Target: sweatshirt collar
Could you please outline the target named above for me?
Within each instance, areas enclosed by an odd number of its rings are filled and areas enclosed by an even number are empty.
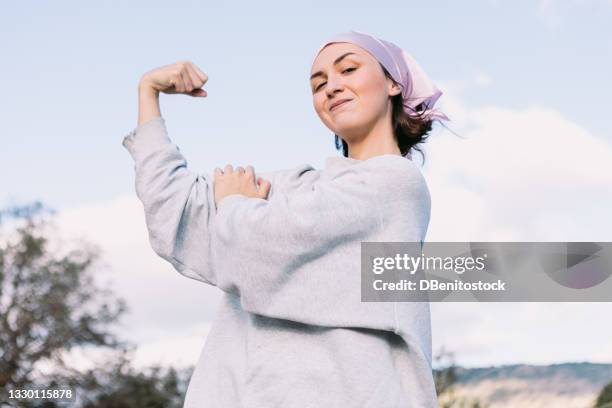
[[[325,170],[331,172],[337,171],[355,165],[362,163],[368,162],[385,161],[389,161],[401,159],[402,160],[411,160],[405,157],[393,154],[383,154],[364,160],[355,159],[342,156],[332,156],[327,158],[325,162]]]
[[[325,171],[331,173],[335,173],[341,170],[357,164],[363,161],[342,156],[331,156],[326,159],[325,164]]]

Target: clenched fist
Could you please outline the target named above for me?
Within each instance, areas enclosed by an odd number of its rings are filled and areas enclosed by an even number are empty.
[[[143,74],[140,81],[140,86],[154,89],[154,90],[168,94],[185,94],[196,97],[207,97],[207,92],[201,88],[208,81],[208,76],[190,61],[186,60],[156,68]]]
[[[214,196],[217,207],[223,198],[229,195],[236,194],[240,194],[249,197],[267,199],[271,186],[270,182],[260,177],[255,180],[254,168],[251,166],[246,166],[246,170],[239,166],[234,169],[229,163],[223,170],[215,167],[214,176]]]

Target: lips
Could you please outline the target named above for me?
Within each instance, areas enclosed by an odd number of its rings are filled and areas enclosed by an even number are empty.
[[[352,100],[353,99],[341,99],[333,103],[330,107],[330,111],[331,111],[337,107],[343,104]]]

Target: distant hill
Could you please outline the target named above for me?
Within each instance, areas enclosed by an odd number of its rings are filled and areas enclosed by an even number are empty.
[[[567,363],[548,365],[526,365],[522,364],[481,368],[464,368],[458,367],[456,371],[458,377],[451,396],[470,399],[477,398],[489,408],[591,408],[598,394],[607,383],[612,382],[612,364],[582,363]],[[441,397],[440,402],[446,401],[448,397]]]

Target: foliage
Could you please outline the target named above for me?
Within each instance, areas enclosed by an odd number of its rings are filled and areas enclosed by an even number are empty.
[[[600,392],[598,396],[595,404],[595,408],[612,408],[612,382],[606,384]]]
[[[447,351],[443,348],[433,359],[440,368],[434,370],[433,372],[437,395],[439,396],[449,391],[454,383],[457,381],[456,368],[454,361],[454,354]]]
[[[445,350],[443,347],[438,354],[433,358],[439,368],[433,370],[433,372],[437,395],[442,400],[441,396],[445,400],[440,402],[440,408],[486,408],[486,406],[477,399],[472,399],[458,398],[453,395],[454,390],[454,386],[458,379],[457,372],[457,367],[454,361],[454,353]]]
[[[67,368],[62,354],[77,346],[93,346],[115,348],[126,346],[110,332],[110,327],[126,309],[124,301],[115,298],[109,290],[101,288],[94,281],[93,269],[99,254],[92,246],[82,244],[62,255],[56,250],[50,248],[50,241],[46,228],[49,224],[43,215],[48,211],[38,202],[30,205],[11,208],[0,211],[0,389],[20,389],[42,383],[49,384],[54,380],[38,370],[39,362],[47,362],[56,367]],[[10,233],[4,230],[10,220]]]
[[[123,351],[115,363],[106,368],[97,368],[86,372],[72,385],[82,397],[79,406],[83,408],[181,408],[192,368],[179,371],[171,367],[152,366],[139,371],[130,366],[128,352]]]

